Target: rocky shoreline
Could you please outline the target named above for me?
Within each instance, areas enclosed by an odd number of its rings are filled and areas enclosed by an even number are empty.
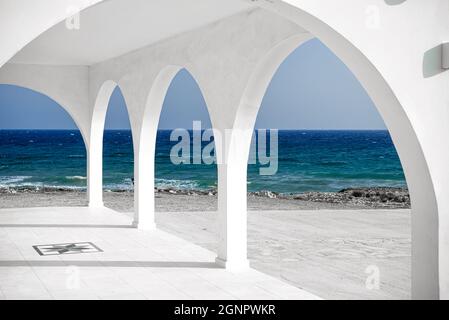
[[[405,209],[410,208],[410,197],[407,188],[376,187],[370,187],[366,188],[350,188],[341,190],[337,192],[310,192],[290,194],[267,191],[249,192],[248,198],[259,198],[294,201],[350,206],[356,207],[377,208],[397,208]],[[57,187],[42,187],[30,186],[10,187],[0,186],[0,194],[43,194],[66,193],[83,193],[86,189]],[[217,189],[203,190],[177,189],[164,188],[155,188],[156,195],[204,196],[217,197]],[[133,190],[106,190],[107,193],[127,193],[131,194]]]
[[[406,188],[392,188],[379,187],[375,188],[352,188],[344,189],[338,192],[310,192],[293,196],[293,199],[306,201],[357,205],[378,208],[400,208],[407,209],[411,207],[409,192]]]
[[[365,188],[351,188],[343,189],[337,192],[310,192],[291,194],[280,193],[269,191],[248,192],[248,196],[283,200],[296,200],[323,203],[348,205],[377,208],[410,208],[410,196],[407,188],[377,187],[367,187]],[[194,196],[217,196],[217,189],[205,190],[189,190],[161,189],[155,188],[156,194],[166,194]]]

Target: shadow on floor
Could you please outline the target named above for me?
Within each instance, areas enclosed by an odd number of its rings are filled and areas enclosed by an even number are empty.
[[[87,267],[116,267],[137,268],[141,267],[150,268],[190,268],[213,269],[221,269],[215,262],[199,262],[177,261],[98,261],[68,260],[64,261],[58,260],[48,260],[44,261],[36,260],[11,260],[9,261],[0,261],[0,268],[3,267],[66,267],[70,266]]]
[[[84,224],[0,224],[0,228],[128,228],[135,229],[135,227],[131,225],[106,225]]]
[[[393,6],[401,4],[405,2],[407,0],[385,0],[385,3],[388,5]]]

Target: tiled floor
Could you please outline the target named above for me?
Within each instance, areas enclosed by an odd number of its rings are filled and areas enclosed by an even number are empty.
[[[108,209],[68,208],[38,208],[34,209],[0,209],[0,299],[316,299],[317,297],[264,274],[251,269],[240,273],[231,273],[214,265],[215,254],[200,247],[162,231],[141,231],[130,227],[131,221],[129,217]],[[40,256],[32,246],[72,242],[92,242],[104,252],[50,256]]]

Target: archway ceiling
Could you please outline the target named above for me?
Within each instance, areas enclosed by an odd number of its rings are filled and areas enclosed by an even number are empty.
[[[80,14],[80,30],[69,30],[64,21],[47,31],[28,45],[9,61],[13,63],[63,65],[90,65],[119,56],[186,31],[194,29],[248,9],[253,5],[250,1],[234,0],[197,0],[193,1],[179,0],[108,0],[87,9]]]

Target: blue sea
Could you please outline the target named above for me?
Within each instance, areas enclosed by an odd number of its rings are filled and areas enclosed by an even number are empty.
[[[390,137],[388,131],[318,131],[290,130],[279,131],[278,170],[274,176],[259,176],[259,164],[248,165],[248,191],[261,191],[266,190],[282,193],[298,193],[312,191],[336,191],[351,187],[407,187],[399,159]],[[0,130],[0,188],[46,187],[86,189],[86,153],[82,137],[78,131],[38,130]],[[187,189],[203,190],[216,188],[217,174],[215,165],[172,164],[170,160],[170,149],[176,142],[170,142],[170,131],[161,130],[158,134],[156,152],[156,185],[160,188]],[[122,130],[105,131],[104,140],[104,188],[110,190],[133,190],[133,153],[131,132]]]

